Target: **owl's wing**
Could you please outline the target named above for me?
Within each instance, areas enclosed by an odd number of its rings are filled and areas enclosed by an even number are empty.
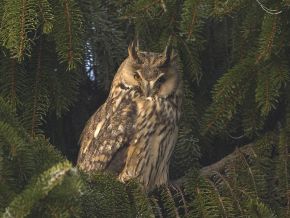
[[[136,117],[136,103],[129,98],[124,98],[117,100],[109,100],[96,112],[92,116],[87,123],[80,140],[81,144],[81,148],[78,159],[78,164],[79,168],[85,171],[98,170],[102,170],[108,167],[112,161],[123,162],[125,161],[125,157],[121,157],[125,154],[125,149],[132,137],[134,131],[133,127]],[[115,163],[118,165],[122,165],[124,163]]]

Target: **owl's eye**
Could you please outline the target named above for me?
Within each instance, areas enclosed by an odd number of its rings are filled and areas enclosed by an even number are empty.
[[[141,79],[141,78],[138,72],[135,72],[134,75],[134,79],[138,81],[142,80]]]
[[[166,81],[165,76],[160,76],[156,82],[158,84],[162,84]]]

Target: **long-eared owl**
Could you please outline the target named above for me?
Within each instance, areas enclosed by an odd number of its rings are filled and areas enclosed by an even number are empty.
[[[82,133],[80,141],[81,147],[78,158],[78,168],[87,172],[98,170],[106,170],[114,172],[118,177],[119,180],[124,182],[132,178],[136,179],[143,184],[145,190],[150,190],[155,187],[167,183],[170,158],[177,139],[182,93],[182,85],[177,60],[177,56],[168,45],[163,53],[143,52],[138,50],[135,41],[128,48],[129,55],[123,62],[119,68],[113,80],[110,92],[106,101],[91,117],[88,121]]]

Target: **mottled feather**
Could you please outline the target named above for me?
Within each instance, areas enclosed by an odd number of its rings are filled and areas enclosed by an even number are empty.
[[[180,78],[176,55],[170,55],[168,48],[165,54],[161,54],[149,52],[137,52],[132,44],[129,48],[129,57],[123,62],[115,76],[111,88],[110,93],[106,101],[92,116],[87,123],[82,133],[80,141],[81,147],[78,159],[78,167],[82,170],[88,172],[99,170],[107,170],[115,173],[120,181],[126,182],[130,179],[134,178],[144,185],[145,190],[150,190],[157,186],[167,183],[170,158],[177,138],[182,92],[182,85]]]
[[[136,117],[136,103],[132,102],[132,98],[129,98],[131,90],[123,90],[119,88],[120,90],[118,95],[111,99],[107,100],[96,113],[94,113],[87,123],[85,128],[82,133],[80,141],[82,145],[78,159],[78,166],[85,171],[98,170],[104,170],[110,163],[112,158],[119,149],[121,149],[130,142],[133,132],[133,127]],[[96,135],[96,130],[99,133]]]

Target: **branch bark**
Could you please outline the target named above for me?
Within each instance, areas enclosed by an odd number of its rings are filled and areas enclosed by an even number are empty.
[[[231,153],[226,156],[220,160],[215,163],[212,164],[201,168],[200,173],[201,176],[209,177],[213,175],[216,172],[221,172],[228,163],[232,162],[242,153],[245,155],[252,155],[256,156],[255,152],[253,148],[254,144],[252,143],[239,147],[237,147],[234,152]],[[185,177],[183,177],[176,180],[170,182],[175,186],[180,186],[183,184],[184,178]]]
[[[232,162],[239,156],[241,152],[245,154],[246,155],[256,155],[253,149],[253,145],[254,144],[250,143],[239,148],[237,147],[234,152],[224,157],[224,158],[217,162],[208,166],[201,168],[201,170],[200,174],[203,176],[210,176],[215,173],[213,172],[218,172],[222,170],[225,166],[227,164],[230,162]]]

